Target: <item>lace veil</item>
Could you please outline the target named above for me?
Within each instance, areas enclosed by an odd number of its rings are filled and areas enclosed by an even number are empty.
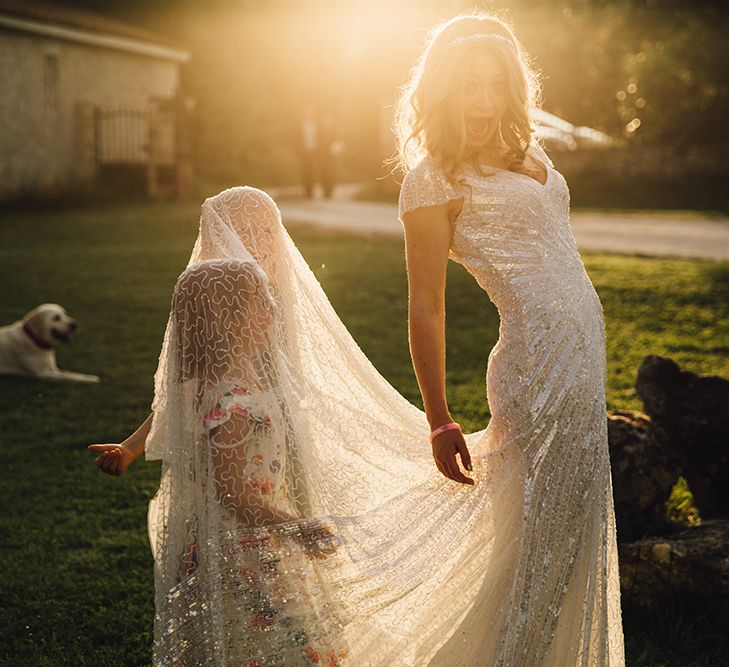
[[[175,285],[154,384],[153,423],[146,444],[145,458],[162,460],[161,488],[150,502],[148,520],[150,542],[155,560],[155,664],[199,664],[235,664],[233,653],[264,664],[300,664],[289,657],[302,652],[288,619],[269,612],[261,642],[251,644],[252,626],[242,625],[262,584],[240,579],[240,550],[270,572],[266,590],[289,590],[296,579],[299,604],[291,614],[307,619],[308,638],[344,648],[326,664],[379,665],[436,663],[439,654],[448,665],[469,642],[469,618],[482,641],[485,632],[498,636],[500,618],[480,618],[472,603],[486,584],[500,600],[511,575],[510,550],[519,533],[519,461],[509,461],[488,429],[466,435],[478,484],[475,488],[448,480],[436,468],[427,438],[429,427],[424,413],[401,396],[377,371],[348,332],[283,225],[277,205],[266,193],[251,187],[235,187],[204,201],[198,236],[187,265]],[[496,515],[507,524],[496,531]]]

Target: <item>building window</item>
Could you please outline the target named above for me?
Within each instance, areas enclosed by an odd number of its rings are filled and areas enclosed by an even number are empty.
[[[43,75],[44,79],[44,95],[46,108],[56,109],[58,106],[58,56],[47,54],[44,57]]]

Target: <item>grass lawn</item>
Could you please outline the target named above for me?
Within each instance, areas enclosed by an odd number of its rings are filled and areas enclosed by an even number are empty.
[[[141,205],[33,213],[0,215],[0,323],[11,323],[42,302],[61,303],[81,324],[72,344],[57,350],[59,367],[102,376],[100,385],[61,384],[14,378],[0,378],[2,413],[1,481],[5,507],[0,522],[6,571],[2,580],[0,661],[13,665],[145,665],[152,659],[153,571],[146,529],[147,504],[159,483],[159,463],[138,460],[122,478],[100,474],[86,446],[93,442],[121,442],[148,416],[156,367],[174,281],[187,262],[197,230],[199,207],[191,204]],[[583,259],[604,305],[608,334],[608,409],[642,409],[633,387],[636,369],[645,354],[669,355],[687,370],[729,376],[729,263],[652,259],[590,253]],[[368,239],[299,226],[290,231],[348,329],[381,373],[407,398],[422,407],[409,356],[406,321],[406,281],[402,240],[393,238]],[[461,266],[450,264],[448,280],[448,400],[455,418],[468,430],[483,428],[489,419],[484,386],[487,355],[498,337],[498,315],[486,296]],[[627,656],[630,665],[719,665],[720,623],[708,611],[694,612],[680,605],[647,612],[624,609]]]

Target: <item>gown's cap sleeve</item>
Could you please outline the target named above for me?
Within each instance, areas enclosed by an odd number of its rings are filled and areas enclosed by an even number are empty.
[[[462,197],[447,179],[441,168],[436,164],[432,156],[427,155],[406,174],[401,187],[399,199],[399,220],[406,213],[417,208],[444,204],[454,199],[458,199]]]

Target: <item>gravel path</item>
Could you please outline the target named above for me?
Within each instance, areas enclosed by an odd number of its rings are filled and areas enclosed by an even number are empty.
[[[570,221],[579,249],[586,251],[603,251],[652,256],[698,258],[720,261],[729,261],[729,217],[714,217],[703,213],[687,211],[669,212],[634,212],[584,211],[571,211]],[[278,202],[285,224],[305,223],[368,234],[375,233],[402,235],[402,226],[397,217],[397,206],[385,203],[353,201],[341,195],[331,200],[318,199],[306,200],[280,198]]]

